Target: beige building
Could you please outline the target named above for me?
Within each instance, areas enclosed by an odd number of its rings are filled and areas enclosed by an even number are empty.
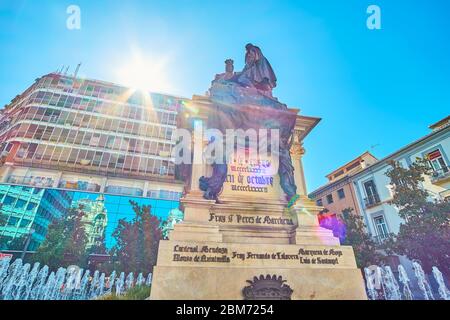
[[[373,156],[370,152],[366,152],[330,173],[326,177],[329,182],[309,194],[310,198],[315,201],[317,205],[325,207],[331,213],[340,214],[345,209],[352,208],[354,213],[360,213],[359,210],[357,197],[352,182],[352,176],[369,166],[377,162],[377,158]]]

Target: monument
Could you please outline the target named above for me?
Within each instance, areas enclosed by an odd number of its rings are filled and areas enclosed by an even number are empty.
[[[248,43],[246,47],[245,66],[241,72],[235,72],[232,59],[225,60],[225,73],[216,75],[207,94],[193,97],[193,106],[184,110],[182,126],[193,131],[192,165],[183,165],[177,172],[190,182],[181,201],[184,212],[184,221],[175,224],[167,239],[160,242],[157,264],[154,268],[151,299],[166,299],[170,300],[217,299],[367,299],[361,271],[357,268],[352,247],[342,246],[332,232],[319,226],[317,216],[322,209],[307,197],[302,161],[304,153],[303,140],[321,119],[299,115],[299,109],[290,108],[273,96],[272,89],[278,84],[273,69],[258,47]],[[265,140],[260,134],[257,146],[251,143],[251,137],[228,139],[230,131],[268,133]],[[227,137],[222,142],[197,132],[199,127],[213,129]],[[226,152],[209,152],[212,145]]]

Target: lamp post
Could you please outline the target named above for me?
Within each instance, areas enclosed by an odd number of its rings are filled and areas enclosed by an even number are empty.
[[[27,237],[23,250],[21,256],[22,261],[24,260],[29,244],[31,240],[32,235],[35,231],[35,229],[30,229],[30,230]]]

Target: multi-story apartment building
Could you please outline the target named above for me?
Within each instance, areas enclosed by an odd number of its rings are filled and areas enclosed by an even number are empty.
[[[354,209],[354,213],[360,214],[364,219],[367,231],[376,243],[381,243],[392,233],[398,233],[400,226],[404,221],[399,215],[396,207],[389,203],[393,196],[389,178],[385,174],[390,167],[389,162],[393,160],[401,163],[406,168],[418,158],[423,158],[428,160],[432,172],[430,176],[426,176],[422,186],[430,195],[430,200],[435,199],[444,200],[450,198],[450,117],[446,117],[430,127],[432,132],[382,159],[378,160],[367,152],[327,175],[328,183],[312,192],[309,197],[315,200],[317,204],[326,208],[330,212],[319,217],[322,225],[335,231],[336,236],[340,235],[341,221],[335,219],[336,215],[340,214],[342,210],[349,207]],[[386,261],[396,274],[398,264],[402,264],[411,279],[415,277],[413,267],[410,260],[403,256],[391,255],[386,257]],[[420,289],[414,284],[410,287],[414,291]]]
[[[309,197],[313,200],[315,200],[317,205],[325,207],[331,214],[341,214],[343,210],[350,208],[353,209],[353,213],[359,214],[359,208],[355,190],[354,189],[352,181],[352,176],[371,165],[377,162],[377,160],[370,152],[366,152],[330,173],[325,177],[329,180],[327,183],[309,194]]]
[[[399,230],[400,225],[403,221],[398,214],[398,209],[389,203],[393,195],[390,183],[390,179],[386,176],[386,172],[390,167],[389,162],[393,160],[397,161],[406,167],[412,163],[418,158],[423,158],[428,159],[432,173],[430,176],[426,176],[422,186],[430,195],[433,198],[442,200],[450,198],[450,117],[447,117],[436,124],[431,126],[432,132],[418,140],[404,147],[374,164],[355,174],[352,179],[357,196],[359,209],[365,220],[368,232],[379,242],[384,240],[388,234],[392,233],[396,234]]]
[[[0,113],[0,185],[9,185],[70,191],[74,199],[96,199],[99,194],[105,194],[105,203],[108,208],[108,224],[113,223],[119,219],[120,211],[116,204],[129,205],[129,198],[141,203],[152,204],[154,211],[163,216],[167,215],[169,210],[177,207],[184,184],[175,178],[175,168],[171,158],[171,151],[174,144],[172,133],[177,127],[178,114],[187,100],[179,97],[145,92],[102,81],[78,78],[58,73],[52,73],[39,78],[21,94],[15,97]],[[111,236],[112,226],[108,226],[106,234]],[[122,213],[129,209],[120,208]],[[0,236],[3,229],[0,225]]]

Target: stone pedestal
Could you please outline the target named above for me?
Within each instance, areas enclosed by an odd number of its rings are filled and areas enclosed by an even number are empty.
[[[296,205],[294,205],[291,209],[296,218],[297,224],[297,228],[295,232],[295,243],[307,245],[313,244],[332,245],[336,246],[340,245],[339,238],[333,236],[333,231],[320,227],[319,224],[317,215],[323,208],[316,206],[314,202],[305,196],[301,196]]]
[[[241,300],[245,298],[245,290],[250,280],[267,276],[280,278],[292,290],[291,299],[347,299],[351,300],[366,299],[364,283],[361,271],[357,268],[352,247],[340,246],[338,238],[334,237],[331,231],[318,226],[317,214],[321,209],[303,195],[290,210],[286,210],[284,204],[262,199],[260,203],[244,198],[228,202],[217,203],[199,198],[195,195],[188,195],[182,202],[188,219],[177,224],[167,240],[160,243],[157,265],[154,270],[151,299],[184,300],[202,299],[207,300]]]
[[[219,233],[219,226],[207,223],[207,219],[209,218],[211,208],[215,203],[215,201],[203,199],[202,195],[200,191],[190,192],[187,197],[183,198],[181,201],[184,208],[184,219],[183,223],[176,224],[173,231],[170,234],[170,238],[174,240],[187,241],[207,241],[222,242],[222,234]]]
[[[346,299],[357,300],[366,299],[366,295],[361,272],[356,267],[352,247],[309,245],[237,244],[210,242],[182,242],[170,240],[161,242],[157,265],[154,270],[151,299],[182,300],[194,300],[198,299],[207,300],[242,300],[244,296],[243,290],[248,285],[247,281],[261,276],[274,275],[282,278],[292,291],[291,299],[305,300],[320,299]]]

